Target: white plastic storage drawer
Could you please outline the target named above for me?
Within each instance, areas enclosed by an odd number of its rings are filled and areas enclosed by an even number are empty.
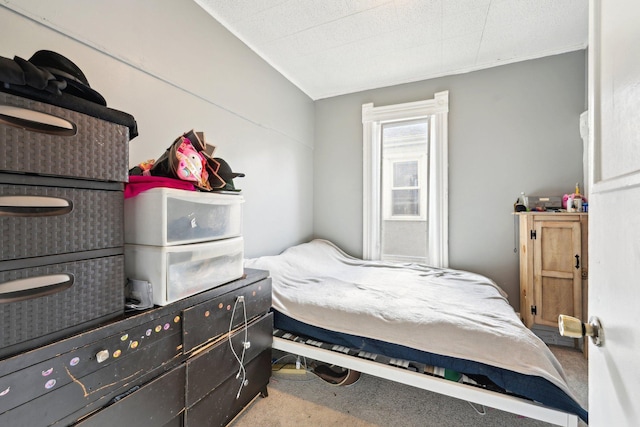
[[[215,240],[241,236],[242,232],[242,206],[244,199],[241,195],[198,192],[167,188],[153,188],[125,200],[125,243],[161,246],[168,246]]]
[[[188,245],[172,246],[125,245],[125,273],[128,278],[146,281],[152,284],[154,305],[164,305],[237,279],[243,276],[243,266],[244,246],[242,236],[229,239]]]

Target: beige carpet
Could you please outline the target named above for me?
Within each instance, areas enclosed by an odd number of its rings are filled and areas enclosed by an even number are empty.
[[[332,386],[310,373],[294,374],[275,373],[272,377],[268,389],[270,395],[266,398],[258,398],[230,425],[234,427],[322,427],[326,426],[373,427],[486,426],[544,426],[548,424],[489,408],[484,415],[479,415],[467,402],[367,375],[362,375],[359,381],[348,387]],[[551,350],[559,359],[567,373],[569,385],[585,409],[588,403],[588,365],[581,352],[565,347],[551,346]]]

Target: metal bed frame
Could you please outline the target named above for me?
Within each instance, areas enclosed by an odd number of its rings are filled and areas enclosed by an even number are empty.
[[[579,418],[577,415],[551,408],[529,400],[478,388],[396,367],[301,343],[273,336],[273,348],[285,352],[332,364],[396,382],[467,401],[560,426],[577,427]]]

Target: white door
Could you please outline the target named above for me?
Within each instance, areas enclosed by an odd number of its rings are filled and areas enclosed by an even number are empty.
[[[589,104],[593,181],[589,201],[589,296],[588,315],[600,318],[604,332],[604,346],[598,347],[589,344],[589,398],[590,426],[640,426],[640,327],[637,322],[640,311],[640,53],[640,0],[592,0],[590,14],[589,69]]]

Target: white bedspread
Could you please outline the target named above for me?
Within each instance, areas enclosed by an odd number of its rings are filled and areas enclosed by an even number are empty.
[[[544,343],[523,325],[506,299],[506,295],[492,280],[480,275],[459,270],[433,268],[415,264],[395,264],[376,261],[365,261],[351,257],[326,240],[315,240],[289,249],[278,255],[245,260],[245,267],[269,270],[273,281],[273,308],[299,321],[318,327],[394,343],[433,353],[480,362],[525,374],[544,377],[573,397],[567,385],[562,367]]]

